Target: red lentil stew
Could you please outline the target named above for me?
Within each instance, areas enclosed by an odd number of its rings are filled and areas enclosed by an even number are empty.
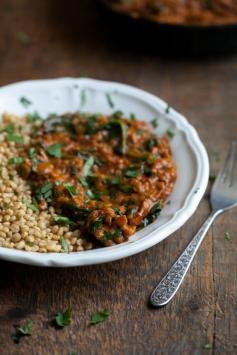
[[[33,130],[29,144],[23,147],[19,157],[18,172],[30,185],[34,202],[41,211],[53,206],[57,213],[56,222],[69,225],[72,231],[75,227],[80,230],[82,235],[91,240],[97,245],[109,246],[115,243],[125,242],[137,229],[141,228],[154,221],[160,213],[165,201],[172,191],[176,178],[176,168],[172,158],[169,141],[170,137],[158,137],[153,133],[154,129],[151,124],[132,118],[124,118],[121,112],[116,112],[110,116],[99,114],[89,115],[80,113],[59,115],[51,115]]]
[[[160,23],[175,24],[184,24],[207,25],[237,23],[237,4],[236,0],[107,0],[108,4],[112,5],[115,10],[126,12],[133,17],[140,18],[146,18]]]

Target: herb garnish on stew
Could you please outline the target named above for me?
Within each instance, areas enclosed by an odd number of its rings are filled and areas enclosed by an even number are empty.
[[[172,191],[176,178],[176,170],[172,157],[168,137],[156,137],[152,124],[135,119],[125,118],[121,111],[116,111],[110,116],[99,114],[86,114],[78,113],[61,115],[52,114],[45,120],[37,120],[37,130],[33,130],[30,139],[30,143],[21,148],[18,155],[9,162],[15,164],[20,174],[27,180],[31,187],[33,203],[26,203],[30,209],[43,211],[53,205],[56,214],[52,219],[59,227],[68,226],[72,233],[75,229],[80,231],[80,235],[97,245],[106,246],[127,241],[130,236],[137,230],[154,221],[160,213],[165,201]],[[61,246],[63,250],[68,252],[67,238],[60,238]],[[15,134],[15,127],[11,126],[5,128],[6,134]]]

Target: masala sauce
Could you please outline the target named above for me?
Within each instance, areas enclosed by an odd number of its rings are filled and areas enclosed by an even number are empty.
[[[120,111],[111,116],[100,115],[70,114],[50,117],[42,123],[32,135],[30,144],[24,152],[25,159],[19,170],[32,187],[32,194],[40,209],[46,209],[51,205],[55,207],[58,214],[70,218],[72,229],[74,225],[81,230],[83,235],[93,239],[106,246],[126,241],[138,228],[142,228],[156,219],[165,201],[172,191],[176,178],[176,168],[173,161],[168,137],[158,137],[153,133],[154,129],[150,124],[139,120],[123,118]]]

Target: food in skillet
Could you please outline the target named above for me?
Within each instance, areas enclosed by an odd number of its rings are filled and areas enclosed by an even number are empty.
[[[36,114],[20,118],[5,114],[0,130],[0,157],[2,164],[0,187],[0,245],[2,246],[40,252],[59,251],[78,251],[100,246],[108,246],[125,242],[137,230],[144,227],[156,219],[173,188],[176,178],[176,170],[172,157],[168,137],[157,137],[152,125],[133,118],[123,118],[121,111],[109,116],[98,114],[67,113],[61,116],[52,114],[44,121]]]
[[[144,18],[161,23],[171,24],[212,25],[219,24],[217,25],[236,23],[237,21],[237,4],[236,0],[106,0],[105,2],[112,6],[115,10],[124,12],[136,18]]]

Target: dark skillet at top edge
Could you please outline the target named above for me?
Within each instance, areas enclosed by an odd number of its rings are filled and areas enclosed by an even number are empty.
[[[159,23],[145,19],[131,17],[127,14],[112,10],[112,8],[106,4],[105,0],[96,0],[102,14],[106,20],[106,25],[110,25],[111,35],[115,36],[114,39],[124,42],[129,45],[141,49],[151,49],[161,54],[184,55],[189,55],[194,56],[220,54],[237,52],[237,24],[215,25],[197,26],[199,25],[176,25]]]

